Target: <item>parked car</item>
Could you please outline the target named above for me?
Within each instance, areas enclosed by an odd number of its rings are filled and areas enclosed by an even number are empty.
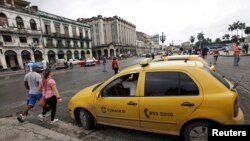
[[[132,66],[123,70],[106,81],[98,83],[81,90],[70,99],[68,106],[69,113],[72,118],[81,124],[84,129],[90,129],[94,128],[96,124],[100,124],[138,130],[175,135],[182,137],[184,141],[197,140],[207,140],[208,134],[208,125],[236,125],[243,124],[244,120],[244,115],[239,105],[239,96],[235,87],[232,83],[218,73],[211,70],[200,61],[184,60],[173,61],[151,62],[147,60],[142,61],[139,65]],[[134,82],[130,85],[124,85],[128,82]],[[132,96],[131,92],[134,88],[135,93]]]
[[[43,63],[41,62],[35,62],[31,64],[37,64],[39,67],[39,73],[43,72]]]
[[[57,59],[55,65],[55,69],[66,68],[68,68],[68,64],[66,60],[65,62],[65,59]]]
[[[85,66],[92,66],[96,65],[97,61],[94,57],[89,57],[91,58],[87,58],[85,62]]]

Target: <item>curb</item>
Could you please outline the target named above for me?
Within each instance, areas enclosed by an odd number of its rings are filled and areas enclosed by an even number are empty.
[[[20,140],[35,141],[46,140],[65,141],[80,141],[82,140],[72,137],[68,136],[40,126],[30,123],[26,121],[24,123],[20,123],[14,118],[1,118],[0,121],[0,132],[1,132],[0,136],[0,140]]]

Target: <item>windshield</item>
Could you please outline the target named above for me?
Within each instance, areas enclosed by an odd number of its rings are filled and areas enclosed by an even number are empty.
[[[222,76],[218,73],[213,71],[210,69],[206,67],[204,69],[213,76],[215,77],[213,78],[215,78],[219,81],[226,87],[229,89],[230,89],[230,85],[227,80],[224,79],[223,76]]]

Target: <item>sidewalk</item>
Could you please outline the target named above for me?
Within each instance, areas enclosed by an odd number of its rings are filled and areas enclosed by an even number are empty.
[[[42,127],[34,124],[32,124],[26,121],[23,123],[19,123],[14,117],[12,118],[4,118],[0,119],[0,141],[46,141],[80,141],[79,139],[68,136]]]

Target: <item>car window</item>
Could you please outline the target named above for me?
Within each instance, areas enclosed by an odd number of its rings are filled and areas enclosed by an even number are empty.
[[[130,74],[124,75],[116,79],[110,83],[102,90],[101,95],[104,97],[114,97],[135,96],[136,89],[139,75],[139,73],[132,73],[134,74]]]
[[[199,94],[199,90],[197,85],[195,83],[189,76],[184,73],[180,72],[148,72],[147,74],[146,72],[145,87],[145,96],[178,96],[182,95],[186,96],[191,95],[197,95]]]

